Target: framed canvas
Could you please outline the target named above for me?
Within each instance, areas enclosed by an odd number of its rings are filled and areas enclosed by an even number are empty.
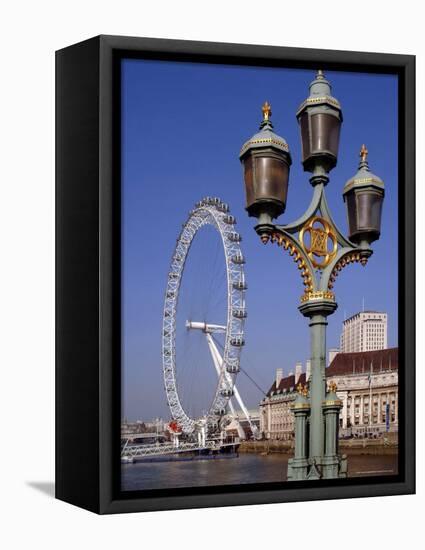
[[[99,36],[56,52],[56,497],[98,513],[109,513],[403,494],[415,492],[415,333],[414,270],[415,60],[413,56],[106,36]]]

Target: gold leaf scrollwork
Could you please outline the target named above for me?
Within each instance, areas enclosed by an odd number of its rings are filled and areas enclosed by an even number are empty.
[[[277,232],[271,235],[270,240],[273,243],[277,243],[284,251],[288,251],[293,260],[297,265],[301,275],[305,289],[304,291],[304,295],[313,291],[313,277],[309,267],[303,257],[301,249],[297,247],[297,245],[284,235]],[[266,239],[261,238],[265,244],[270,239],[266,235]]]

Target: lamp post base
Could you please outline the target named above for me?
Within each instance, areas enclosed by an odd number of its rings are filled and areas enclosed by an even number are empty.
[[[336,456],[327,456],[323,457],[322,462],[322,477],[326,479],[338,478],[339,476],[340,461],[339,457],[335,455]]]
[[[313,480],[324,479],[328,479],[347,478],[347,455],[336,456],[326,456],[321,459],[320,463],[315,459],[308,459],[292,458],[288,460],[287,481]]]
[[[307,479],[307,476],[309,464],[307,459],[297,458],[292,458],[288,460],[288,464],[287,481],[294,481],[303,480]]]

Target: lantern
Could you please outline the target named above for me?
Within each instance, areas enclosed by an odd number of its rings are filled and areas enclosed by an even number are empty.
[[[314,81],[310,85],[310,95],[300,106],[297,113],[297,117],[301,132],[302,154],[302,161],[305,171],[314,172],[316,167],[321,166],[327,173],[336,166],[338,153],[340,130],[342,119],[342,111],[339,103],[331,94],[331,88],[322,71],[319,70]]]
[[[292,162],[288,145],[284,139],[273,132],[273,125],[270,119],[271,115],[271,105],[267,102],[262,106],[263,118],[260,127],[260,131],[244,144],[240,153],[240,159],[243,166],[246,195],[246,209],[250,216],[259,217],[265,213],[271,219],[275,218],[284,212],[286,205],[289,174],[289,169]]]
[[[384,197],[384,182],[370,171],[367,159],[368,152],[364,144],[360,152],[360,162],[357,174],[346,182],[343,193],[344,200],[347,206],[349,233],[350,240],[357,244],[369,244],[378,239],[380,235],[382,206]]]

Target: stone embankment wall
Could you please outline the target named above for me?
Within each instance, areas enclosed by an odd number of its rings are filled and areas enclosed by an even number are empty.
[[[379,455],[386,454],[397,454],[398,444],[397,438],[391,433],[391,437],[376,439],[356,439],[340,440],[339,445],[339,449],[340,453],[353,454],[375,454]],[[279,453],[284,453],[292,455],[294,450],[294,441],[265,440],[260,441],[244,441],[240,444],[239,453],[258,453],[262,454]]]

